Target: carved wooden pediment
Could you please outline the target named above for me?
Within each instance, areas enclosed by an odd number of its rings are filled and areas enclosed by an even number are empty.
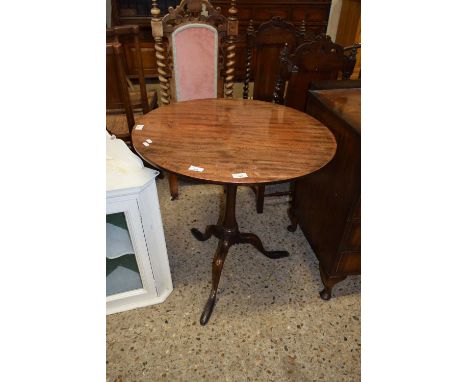
[[[168,14],[162,19],[163,29],[165,33],[171,33],[174,29],[180,25],[188,23],[206,23],[212,25],[217,28],[220,33],[224,35],[227,31],[228,23],[228,19],[222,15],[220,7],[215,7],[207,0],[182,0],[179,5],[174,8],[169,6]]]

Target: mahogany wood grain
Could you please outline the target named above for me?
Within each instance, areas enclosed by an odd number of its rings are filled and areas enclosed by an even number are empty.
[[[291,108],[261,101],[236,99],[205,99],[174,103],[154,110],[139,119],[139,123],[144,125],[143,130],[134,130],[132,134],[134,147],[139,154],[152,164],[175,174],[214,183],[246,185],[277,183],[287,181],[305,176],[321,168],[333,158],[336,150],[336,144],[332,133],[321,123],[312,117]],[[204,168],[204,172],[196,172],[188,170],[191,165]],[[233,173],[247,173],[247,178],[233,178]],[[144,147],[143,142],[148,138],[152,140],[152,144]]]

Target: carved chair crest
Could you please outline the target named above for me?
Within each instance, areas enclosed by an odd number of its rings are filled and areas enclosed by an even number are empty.
[[[216,31],[217,39],[216,43],[219,49],[217,53],[218,61],[216,70],[225,72],[220,74],[225,76],[225,96],[231,99],[233,91],[234,70],[235,58],[235,40],[238,33],[238,28],[236,0],[231,0],[231,6],[228,11],[229,15],[227,18],[221,13],[220,7],[215,7],[207,0],[182,0],[178,6],[169,8],[168,14],[161,18],[159,9],[157,6],[157,0],[152,0],[152,19],[151,21],[152,33],[155,40],[156,60],[158,69],[158,78],[160,83],[161,93],[161,101],[163,105],[170,104],[170,93],[171,83],[169,80],[172,70],[171,64],[167,65],[167,61],[174,62],[171,35],[193,24],[200,24],[213,27]],[[169,44],[169,50],[166,52],[164,41],[167,37]]]
[[[246,54],[246,70],[244,79],[243,96],[244,100],[248,98],[249,84],[253,77],[255,79],[254,98],[265,100],[271,100],[274,84],[267,82],[269,78],[276,76],[277,66],[277,60],[272,64],[271,59],[276,48],[276,54],[279,54],[282,47],[286,42],[293,49],[303,40],[306,32],[306,24],[304,19],[297,30],[293,24],[278,16],[274,16],[270,20],[259,25],[258,29],[254,31],[253,20],[251,20],[247,29],[246,38],[247,47]],[[268,66],[264,65],[268,60]],[[256,66],[252,68],[255,62]],[[263,52],[264,48],[267,51]]]
[[[291,34],[296,35],[299,37],[303,34],[300,31],[296,30],[293,24],[278,16],[273,16],[271,20],[263,23],[259,26],[256,32],[250,33],[250,35],[256,37],[254,36],[259,35],[264,32],[269,33],[271,29],[280,29],[291,32]]]
[[[180,4],[174,9],[173,7],[169,7],[168,13],[162,20],[163,28],[163,32],[170,33],[179,25],[183,23],[197,23],[204,22],[215,26],[219,32],[225,32],[227,27],[227,20],[221,13],[221,9],[218,7],[214,8],[208,0],[182,0]]]
[[[284,97],[285,81],[289,81],[294,78],[296,79],[294,86],[301,85],[300,94],[304,93],[303,98],[305,99],[308,85],[311,79],[320,80],[326,80],[337,79],[341,72],[341,79],[349,79],[353,71],[356,60],[357,49],[360,48],[360,44],[356,44],[350,47],[344,48],[340,45],[332,42],[331,37],[324,34],[314,35],[311,40],[306,41],[300,45],[291,53],[290,47],[286,44],[281,52],[279,61],[280,66],[273,96],[274,102],[279,103],[284,103]],[[295,89],[290,89],[288,84],[288,92],[297,90]]]

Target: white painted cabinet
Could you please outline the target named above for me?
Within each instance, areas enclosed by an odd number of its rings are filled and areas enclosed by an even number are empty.
[[[159,204],[155,179],[157,172],[141,167],[142,173],[130,182],[122,176],[124,188],[119,188],[115,181],[110,185],[109,147],[108,149],[108,182],[106,204],[106,284],[107,315],[118,312],[163,302],[173,289]],[[138,168],[132,170],[138,174]],[[128,187],[132,183],[137,186]]]
[[[107,314],[114,313],[135,308],[163,302],[172,291],[172,283],[156,187],[154,178],[146,184],[140,188],[126,189],[107,192],[106,217],[107,250],[106,257],[106,280]]]

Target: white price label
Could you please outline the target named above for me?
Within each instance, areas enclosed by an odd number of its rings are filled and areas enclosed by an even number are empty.
[[[245,173],[235,173],[237,174],[232,174],[232,177],[235,178],[246,178],[249,176]]]
[[[150,139],[146,139],[146,142],[150,144],[152,143],[152,140]]]
[[[142,130],[144,126],[145,125],[137,125],[133,128],[135,128],[135,130]]]
[[[148,145],[149,147],[149,143],[145,142],[143,142],[143,145],[147,147]]]
[[[198,172],[203,172],[204,170],[204,168],[199,167],[191,165],[188,169],[188,170]]]

